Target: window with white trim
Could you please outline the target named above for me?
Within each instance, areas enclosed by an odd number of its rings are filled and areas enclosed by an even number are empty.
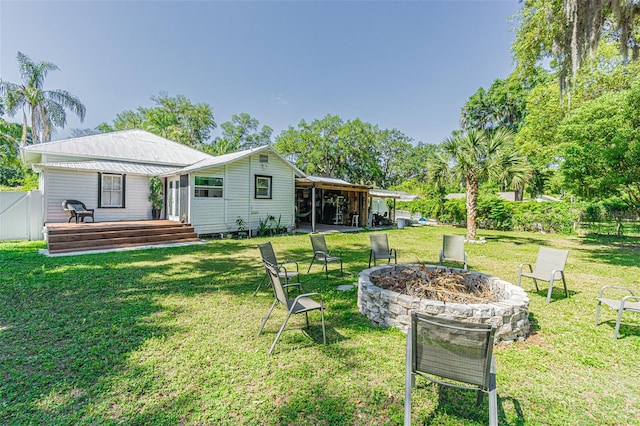
[[[255,175],[255,199],[272,199],[272,176]]]
[[[125,198],[125,175],[119,174],[114,174],[102,173],[99,180],[100,184],[99,197],[99,208],[124,208],[125,206],[124,202]]]
[[[194,186],[195,194],[194,194],[196,198],[223,198],[223,178],[207,176],[195,176],[195,184]]]

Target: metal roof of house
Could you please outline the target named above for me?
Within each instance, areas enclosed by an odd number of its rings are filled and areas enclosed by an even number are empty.
[[[196,163],[188,166],[180,170],[181,173],[188,173],[196,171],[225,165],[251,155],[265,151],[278,157],[295,171],[296,175],[300,176],[304,176],[304,173],[268,146],[264,145],[259,147],[227,154],[220,155],[215,157],[211,156]]]
[[[158,165],[187,166],[206,159],[214,157],[182,144],[166,139],[143,130],[126,130],[115,132],[98,134],[31,145],[22,148],[24,161],[28,164],[39,162],[42,154],[57,154],[82,158],[89,158],[105,160],[154,164]]]
[[[170,174],[179,171],[181,167],[169,166],[164,166],[148,164],[126,162],[110,161],[79,161],[77,162],[66,162],[38,163],[33,165],[34,169],[52,168],[82,171],[108,172],[152,176],[157,176],[165,174]]]

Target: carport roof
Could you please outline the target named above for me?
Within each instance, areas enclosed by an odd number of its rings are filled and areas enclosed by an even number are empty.
[[[296,178],[296,186],[303,187],[315,187],[321,189],[348,190],[360,192],[368,192],[371,187],[367,185],[353,184],[341,179],[334,178],[313,176],[308,175],[301,178]]]

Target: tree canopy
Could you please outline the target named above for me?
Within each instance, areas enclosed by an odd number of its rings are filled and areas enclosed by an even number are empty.
[[[461,124],[463,129],[486,129],[490,130],[504,127],[515,133],[520,127],[526,114],[526,104],[529,91],[538,84],[548,79],[548,75],[542,70],[538,69],[533,77],[525,79],[519,79],[513,75],[506,79],[496,79],[487,90],[481,87],[468,100],[462,108],[461,117]]]
[[[151,108],[138,107],[136,111],[128,110],[118,113],[112,124],[103,123],[98,126],[99,130],[105,132],[133,129],[143,129],[163,137],[194,147],[198,147],[209,141],[212,131],[216,126],[211,108],[207,103],[195,104],[183,95],[172,97],[162,92],[159,96],[152,96],[151,100],[157,105]]]
[[[290,126],[277,137],[274,145],[275,149],[289,159],[299,168],[308,174],[340,178],[356,183],[368,184],[378,187],[387,188],[398,185],[409,178],[426,175],[426,162],[434,150],[427,145],[421,144],[413,146],[413,140],[396,129],[380,129],[376,126],[357,119],[345,121],[337,116],[328,115],[321,119],[314,119],[310,124],[303,120],[295,127]]]
[[[571,86],[584,60],[595,52],[603,36],[616,41],[625,60],[631,50],[631,60],[637,60],[640,55],[640,34],[638,30],[640,23],[640,4],[634,0],[526,0],[517,18],[518,27],[513,47],[518,72],[522,75],[528,75],[535,66],[548,59],[558,74],[561,93]]]
[[[612,196],[622,196],[640,214],[640,82],[630,90],[607,93],[598,98],[586,102],[574,110],[572,114],[564,119],[558,129],[559,138],[563,145],[563,160],[561,168],[567,184],[573,192],[588,199],[601,198]]]
[[[246,113],[232,115],[231,121],[222,123],[220,126],[222,130],[222,136],[215,139],[212,150],[215,154],[224,154],[271,144],[271,136],[274,130],[270,127],[265,125],[259,128],[259,121]]]

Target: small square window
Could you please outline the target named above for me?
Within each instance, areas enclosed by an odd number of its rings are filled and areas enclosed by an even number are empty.
[[[267,176],[255,175],[255,199],[272,199],[272,176]]]

